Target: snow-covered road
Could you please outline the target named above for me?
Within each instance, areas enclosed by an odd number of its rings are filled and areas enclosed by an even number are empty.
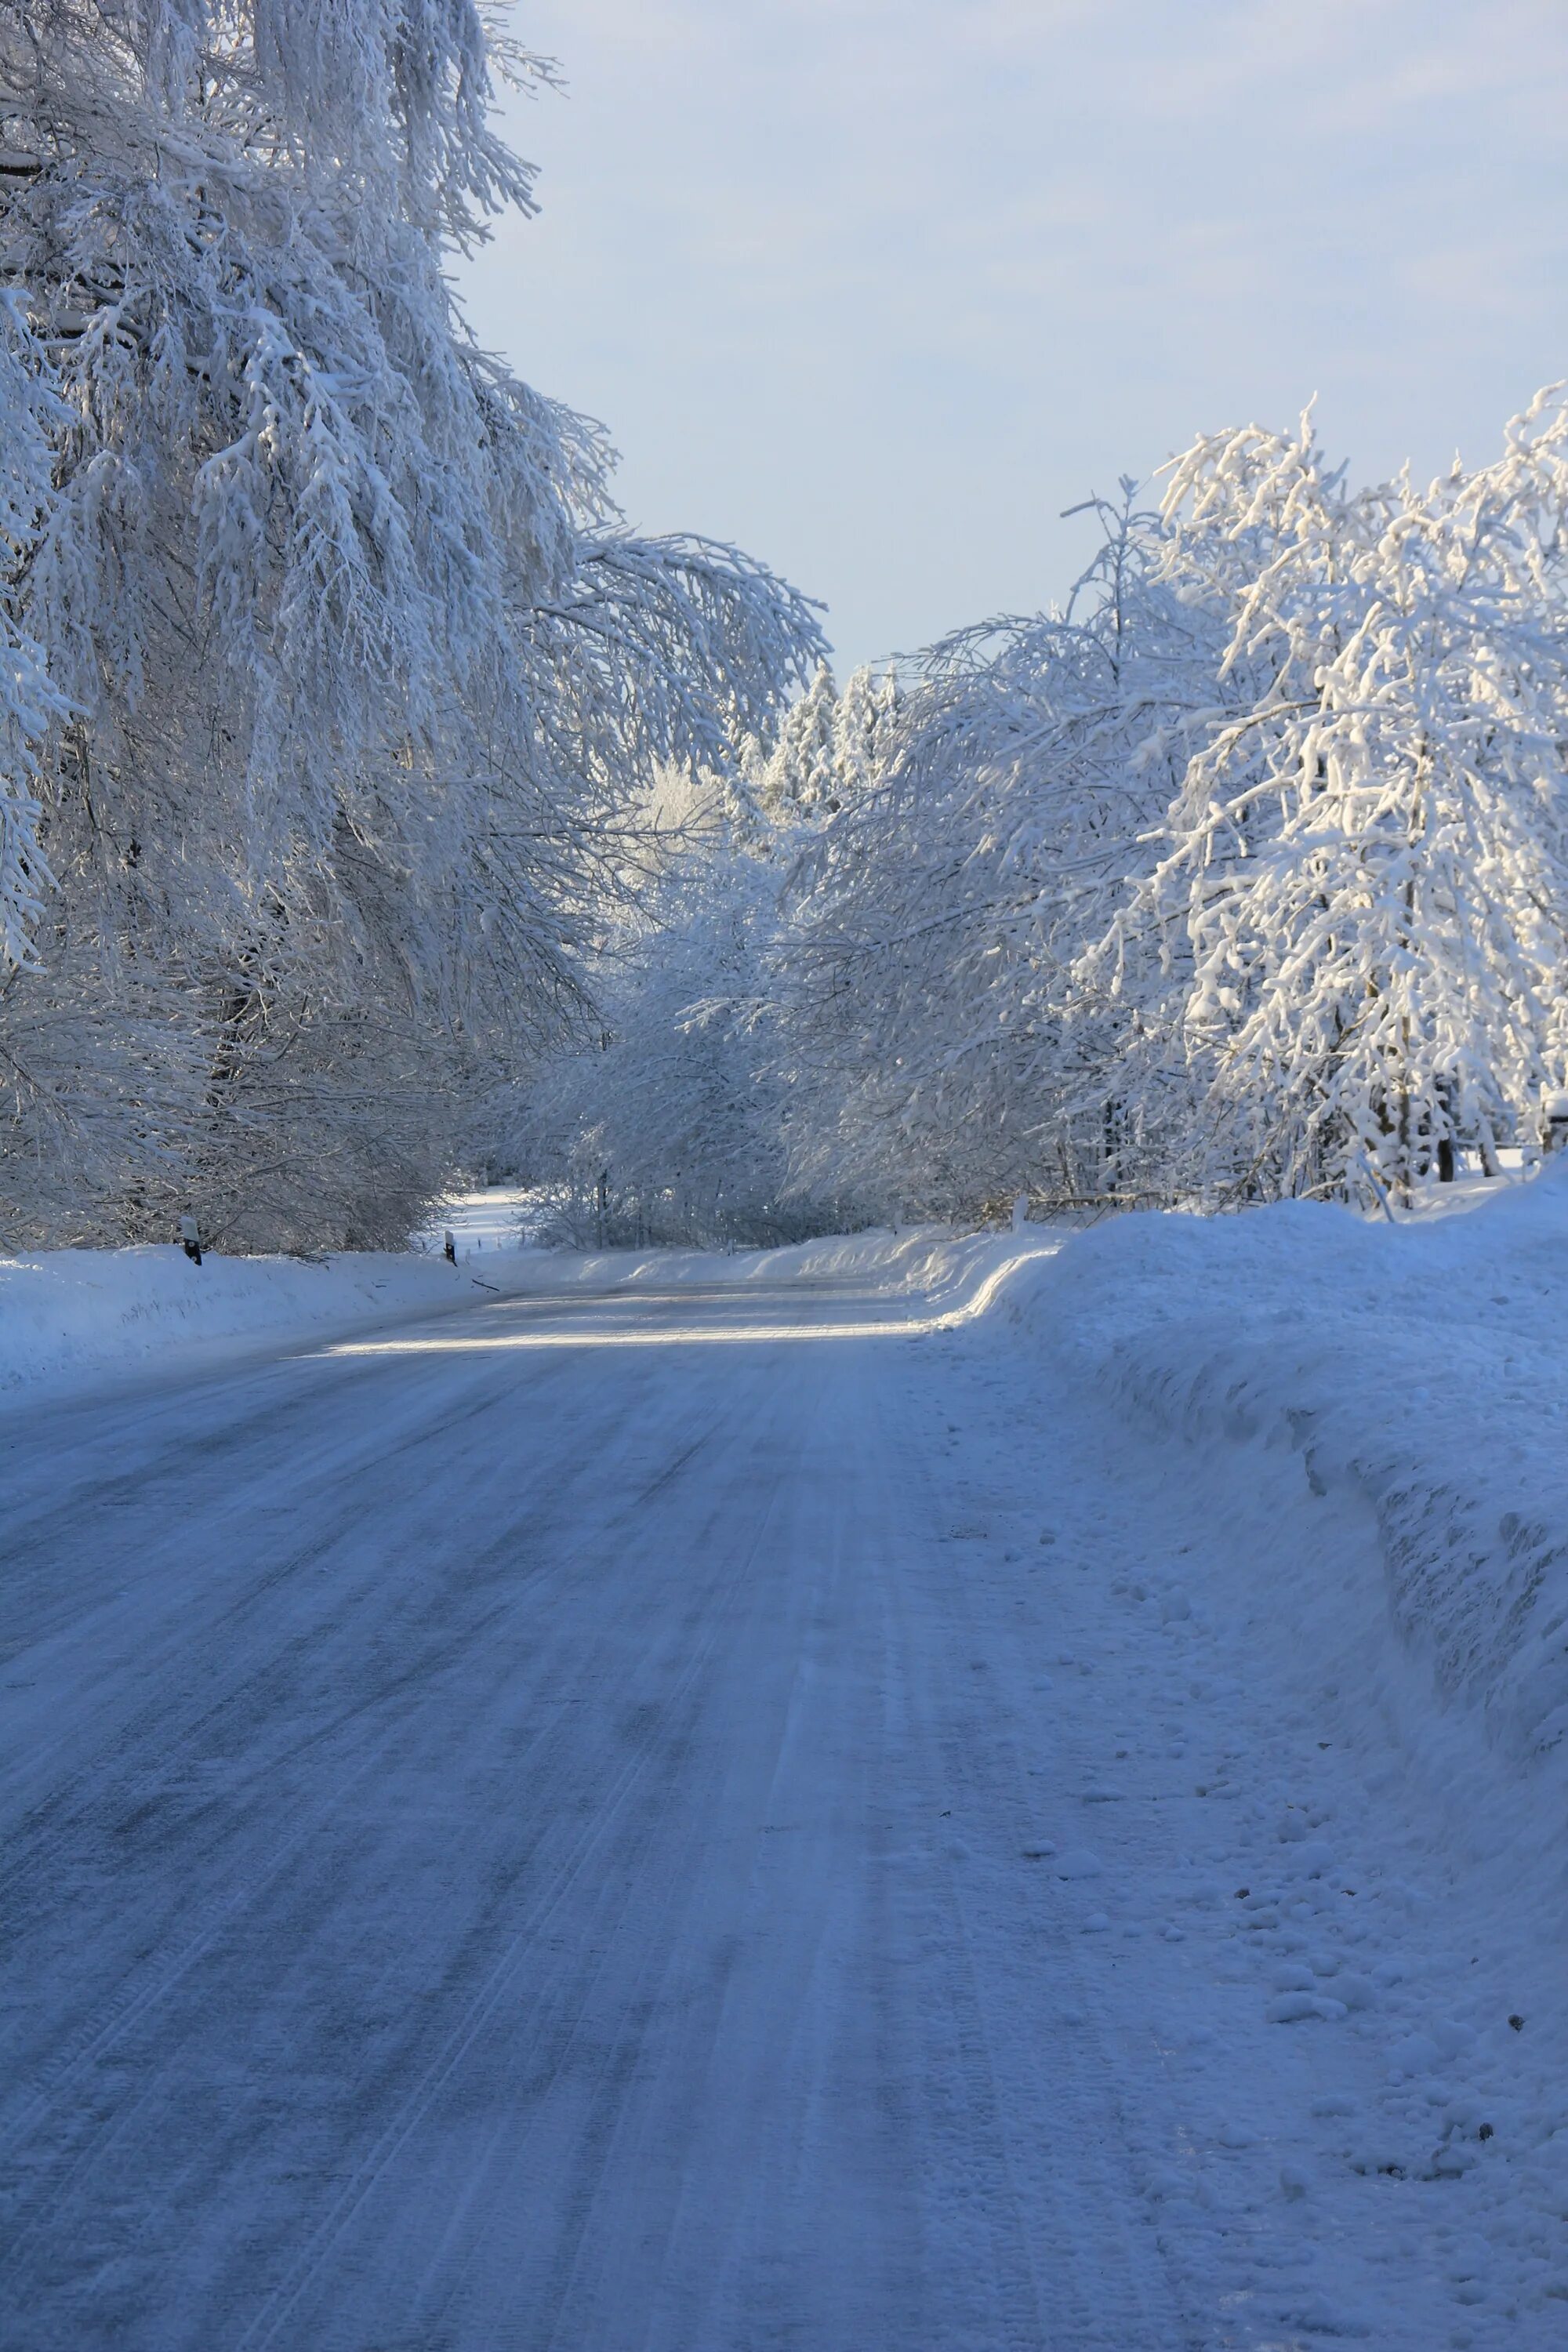
[[[1502,2316],[1489,2254],[1440,2265],[1452,2219],[1404,2195],[1453,2196],[1472,2158],[1426,2174],[1372,2146],[1387,2052],[1335,2023],[1393,1996],[1401,1967],[1358,1974],[1357,1780],[1298,1694],[1226,1678],[1225,1637],[1171,1580],[1171,1562],[1216,1539],[1207,1502],[1100,1405],[966,1335],[900,1333],[921,1305],[850,1276],[497,1302],[363,1341],[9,1418],[3,1912],[11,1946],[0,2137],[8,2221],[0,2344],[32,2352],[1185,2352],[1362,2336],[1384,2348],[1557,2342]],[[1264,1790],[1268,1852],[1227,1797]],[[1367,2161],[1329,2147],[1366,2110]]]

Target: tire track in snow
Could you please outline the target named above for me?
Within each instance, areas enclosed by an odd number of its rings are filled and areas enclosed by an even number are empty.
[[[102,1687],[141,1744],[95,1751],[102,1772],[193,1770],[210,1732],[234,1811],[140,1857],[132,1903],[163,1902],[195,1861],[193,1901],[243,1898],[206,1936],[134,1962],[137,1914],[96,1922],[127,1968],[110,1998],[140,2005],[65,2088],[97,2085],[110,2105],[67,2161],[39,2167],[27,2264],[5,2291],[68,2331],[69,2352],[364,2352],[371,2342],[474,2352],[868,2351],[870,2345],[1033,2352],[1048,2340],[1172,2351],[1182,2336],[1141,2335],[1159,2265],[1121,2174],[1123,2132],[1093,2043],[1056,2052],[1038,2032],[1050,1962],[1023,1893],[989,1884],[986,1841],[1011,1838],[1017,1768],[965,1711],[973,1632],[908,1432],[931,1417],[941,1365],[880,1338],[834,1341],[804,1381],[799,1349],[781,1346],[395,1358],[311,1392],[340,1421],[345,1486],[329,1474],[330,1432],[299,1507],[313,1564],[221,1630],[206,1616],[160,1653],[166,1707],[125,1705],[139,1671],[132,1616],[89,1622],[121,1654]],[[521,1501],[483,1454],[500,1423],[525,1435],[533,1461]],[[468,1435],[373,1449],[371,1425],[394,1400],[403,1433],[427,1420]],[[68,1862],[104,1817],[88,1764],[60,1853]],[[766,1312],[854,1318],[852,1290],[814,1301],[781,1286]],[[982,1822],[978,1859],[946,1856],[942,1807]],[[224,1525],[212,1481],[191,1480],[192,1542]],[[1110,2153],[1056,2178],[1062,2116],[1070,2139]],[[324,1593],[291,1625],[286,1602],[321,1570]],[[498,1410],[450,1418],[454,1380]],[[1107,2250],[1128,2276],[1095,2299],[1093,2270]],[[691,1295],[637,1313],[689,1324]],[[107,1576],[121,1530],[90,1529]],[[102,1888],[67,1889],[90,1927]]]
[[[237,2340],[236,2352],[263,2352],[273,2344],[386,2169],[468,2053],[506,1991],[523,1958],[541,1941],[580,1875],[615,1828],[661,1743],[653,1727],[620,1772],[596,1813],[574,1843],[563,1864],[556,1863],[548,1892],[522,1918],[483,1979],[367,2153],[360,2159],[300,2256],[294,2269]],[[678,1706],[700,1682],[718,1644],[722,1624],[717,1618],[706,1641],[693,1654],[671,1696]]]

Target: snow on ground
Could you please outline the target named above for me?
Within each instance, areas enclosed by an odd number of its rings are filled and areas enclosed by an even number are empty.
[[[237,1343],[272,1342],[420,1310],[446,1308],[478,1296],[468,1270],[414,1255],[363,1253],[315,1263],[282,1258],[223,1257],[208,1252],[198,1268],[178,1246],[150,1245],[119,1250],[63,1250],[0,1259],[0,1395],[26,1398],[153,1369],[185,1370],[195,1349],[214,1360]]]
[[[79,1385],[151,1370],[179,1371],[197,1348],[214,1364],[242,1349],[353,1329],[395,1316],[444,1311],[492,1296],[554,1295],[633,1282],[655,1287],[874,1272],[893,1288],[932,1284],[946,1293],[999,1254],[992,1237],[873,1233],[771,1251],[737,1254],[642,1250],[572,1253],[527,1245],[527,1195],[497,1189],[469,1195],[449,1205],[407,1253],[348,1253],[316,1262],[282,1257],[226,1257],[209,1251],[198,1268],[178,1245],[46,1252],[0,1259],[0,1399],[57,1394]],[[443,1231],[453,1231],[457,1267],[442,1255]]]
[[[1149,2153],[1145,2189],[1166,2242],[1196,2282],[1211,2263],[1248,2306],[1302,2334],[1394,2344],[1553,2347],[1568,2341],[1568,1177],[1555,1172],[1456,1217],[1395,1228],[1301,1204],[1215,1222],[1142,1216],[1096,1229],[1013,1285],[1003,1311],[1032,1358],[1036,1427],[1069,1411],[1111,1474],[1071,1532],[1080,1585],[1063,1666],[1097,1678],[1125,1744],[1089,1741],[1082,1812],[1060,1835],[1101,1849],[1108,1868],[1086,1888],[1085,1929],[1181,1939],[1151,1979],[1151,2016],[1169,2067],[1194,2079],[1181,2129]],[[1191,1840],[1121,1872],[1092,1825],[1150,1801],[1200,1800]],[[1013,1373],[1013,1351],[984,1326],[967,1352]]]
[[[441,1255],[446,1235],[451,1234],[458,1259],[487,1252],[514,1252],[533,1241],[540,1219],[539,1194],[529,1187],[492,1186],[449,1199],[433,1213],[427,1223],[414,1236],[414,1248],[425,1254]]]
[[[1140,1216],[1099,1228],[1008,1293],[1012,1313],[1079,1363],[1134,1425],[1173,1433],[1215,1467],[1245,1461],[1245,1480],[1291,1503],[1274,1540],[1307,1539],[1332,1516],[1354,1521],[1378,1572],[1367,1590],[1361,1562],[1306,1595],[1298,1568],[1279,1562],[1256,1595],[1285,1618],[1315,1607],[1314,1643],[1335,1645],[1351,1612],[1370,1642],[1364,1601],[1376,1601],[1375,1669],[1398,1677],[1379,1697],[1415,1741],[1437,1740],[1447,1772],[1473,1749],[1568,1803],[1568,1169],[1495,1196],[1468,1215],[1391,1229],[1321,1204],[1291,1204],[1222,1221]],[[1530,1836],[1512,1805],[1480,1826],[1486,1845]],[[1554,1895],[1552,1927],[1568,1923]]]
[[[1080,1234],[863,1235],[752,1255],[511,1252],[501,1286],[489,1231],[461,1266],[355,1269],[237,1265],[226,1313],[318,1339],[300,1355],[145,1404],[72,1405],[53,1465],[33,1445],[14,1472],[19,1592],[16,1779],[43,1837],[34,1916],[26,1819],[16,1832],[21,1923],[44,1948],[16,2065],[27,2293],[55,2297],[39,2346],[263,2343],[426,2324],[460,2352],[569,2340],[713,2352],[794,2327],[820,2352],[879,2341],[1019,2352],[1053,2341],[1136,2352],[1558,2352],[1568,2337],[1568,1176],[1552,1171],[1456,1214],[1394,1226],[1303,1205],[1216,1220],[1133,1216]],[[139,1251],[110,1302],[173,1297],[184,1263]],[[382,1302],[403,1319],[379,1336],[322,1338]],[[153,1313],[166,1366],[201,1320]],[[514,1751],[543,1759],[507,1804]]]

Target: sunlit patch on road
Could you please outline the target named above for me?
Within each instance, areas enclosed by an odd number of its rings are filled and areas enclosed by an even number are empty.
[[[719,1344],[765,1344],[919,1337],[960,1328],[983,1317],[1003,1287],[1023,1266],[1054,1255],[1060,1242],[1032,1245],[992,1270],[963,1305],[935,1314],[817,1322],[667,1325],[604,1330],[568,1324],[554,1329],[446,1337],[413,1337],[341,1343],[319,1352],[331,1358],[467,1353],[534,1349],[647,1348]]]

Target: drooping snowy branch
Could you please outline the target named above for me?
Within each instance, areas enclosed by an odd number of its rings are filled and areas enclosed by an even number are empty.
[[[410,1171],[371,1223],[384,1229],[450,1152],[451,1092],[559,1026],[584,1001],[579,950],[597,896],[621,880],[620,818],[661,759],[724,762],[816,664],[821,638],[804,600],[734,551],[627,536],[609,494],[612,456],[601,428],[534,393],[474,344],[456,310],[444,263],[502,205],[531,205],[532,172],[497,136],[491,75],[549,70],[503,44],[471,0],[29,0],[0,16],[0,247],[15,306],[6,373],[13,708],[5,803],[6,950],[30,961],[19,1115],[105,1131],[93,1102],[143,1099],[112,1147],[82,1157],[84,1231],[176,1188],[217,1194],[237,1232],[369,1229],[329,1169],[353,1161],[354,1198],[368,1198],[375,1154]],[[149,1040],[178,1030],[192,1052],[146,1060]],[[104,1064],[97,1076],[72,1043],[92,1034]]]

